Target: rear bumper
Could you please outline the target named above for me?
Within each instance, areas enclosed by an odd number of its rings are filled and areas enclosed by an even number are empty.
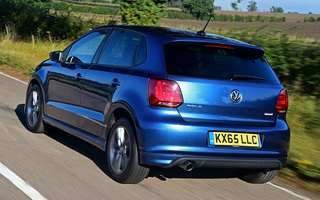
[[[179,156],[171,160],[169,155],[166,156],[162,155],[152,155],[148,154],[150,155],[145,155],[145,158],[153,158],[151,157],[157,158],[153,162],[156,160],[159,162],[162,157],[162,161],[169,161],[169,164],[165,165],[160,165],[161,167],[166,168],[171,168],[175,166],[179,166],[188,161],[193,163],[195,168],[201,168],[199,167],[208,168],[234,168],[257,169],[274,169],[281,170],[285,165],[286,161],[286,157],[278,158],[246,158],[226,157],[222,157],[218,158],[214,157],[205,157],[197,156],[199,157],[191,156]],[[153,159],[149,160],[150,161]]]
[[[170,168],[170,167],[182,165],[184,162],[189,161],[193,162],[195,165],[195,167],[226,168],[240,168],[261,169],[280,169],[283,167],[281,162],[279,160],[275,159],[260,159],[228,158],[215,158],[187,157],[181,157],[175,159],[167,166],[166,167]]]
[[[140,164],[147,165],[152,165],[171,168],[171,167],[180,165],[186,161],[192,161],[196,167],[236,168],[269,169],[280,169],[284,167],[286,162],[289,148],[290,136],[290,131],[288,125],[284,120],[278,119],[275,126],[271,127],[241,126],[219,124],[201,123],[191,123],[183,120],[179,114],[173,109],[153,108],[147,107],[136,112],[140,126],[137,130],[137,135],[139,143]],[[214,146],[209,144],[209,131],[252,133],[258,133],[261,138],[261,143],[260,147],[244,147],[222,146]]]

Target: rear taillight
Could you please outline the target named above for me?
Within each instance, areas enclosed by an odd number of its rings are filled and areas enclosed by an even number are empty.
[[[150,105],[157,106],[167,107],[172,108],[176,108],[182,104],[183,102],[182,94],[179,85],[174,81],[162,79],[149,79],[148,87],[149,103]]]
[[[287,113],[288,105],[288,96],[286,90],[281,90],[281,92],[280,92],[277,104],[277,112],[280,114],[285,114]]]

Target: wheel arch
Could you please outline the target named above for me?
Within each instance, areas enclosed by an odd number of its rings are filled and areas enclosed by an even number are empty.
[[[34,76],[30,78],[27,89],[26,93],[25,102],[27,102],[28,94],[30,90],[34,85],[38,85],[41,91],[42,99],[44,104],[45,104],[45,93],[44,88],[42,82],[43,81],[38,80],[40,79],[36,77],[38,76]],[[44,105],[44,113],[45,115],[46,113],[46,109]],[[24,112],[26,112],[26,105],[24,108]]]
[[[141,134],[140,125],[138,119],[134,110],[128,103],[121,101],[114,103],[110,109],[106,117],[106,123],[105,121],[106,126],[105,130],[103,132],[102,138],[104,138],[107,142],[110,131],[114,123],[119,119],[124,117],[125,118],[129,121],[132,126],[134,130],[135,139],[136,139],[138,147],[138,149],[139,153],[142,148],[143,150],[143,142]]]

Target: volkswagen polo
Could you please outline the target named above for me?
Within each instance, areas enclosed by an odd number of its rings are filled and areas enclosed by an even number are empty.
[[[38,65],[28,84],[25,108],[27,127],[31,132],[44,132],[45,124],[55,126],[92,144],[106,152],[107,164],[112,178],[121,183],[138,183],[146,177],[151,166],[170,168],[178,166],[190,172],[194,168],[234,168],[241,179],[253,183],[264,183],[273,179],[279,170],[285,166],[289,147],[290,133],[286,120],[288,105],[287,92],[280,82],[264,55],[264,50],[259,47],[221,36],[171,28],[115,25],[96,28],[85,34],[63,50],[50,53],[50,58]]]

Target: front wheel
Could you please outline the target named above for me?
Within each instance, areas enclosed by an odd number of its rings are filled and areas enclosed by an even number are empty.
[[[41,91],[38,85],[34,85],[29,91],[27,95],[26,108],[26,123],[29,130],[36,133],[39,132],[44,132],[43,115],[43,102],[41,94]]]
[[[277,175],[278,171],[279,170],[273,170],[267,171],[257,170],[239,169],[236,170],[236,171],[240,179],[250,183],[255,183],[259,184],[266,183],[270,181]]]
[[[135,184],[140,182],[147,176],[149,172],[149,168],[139,165],[138,158],[138,150],[133,130],[131,125],[127,119],[121,118],[114,124],[111,130],[108,138],[107,149],[107,162],[109,170],[113,179],[118,182],[122,183],[131,184]]]

